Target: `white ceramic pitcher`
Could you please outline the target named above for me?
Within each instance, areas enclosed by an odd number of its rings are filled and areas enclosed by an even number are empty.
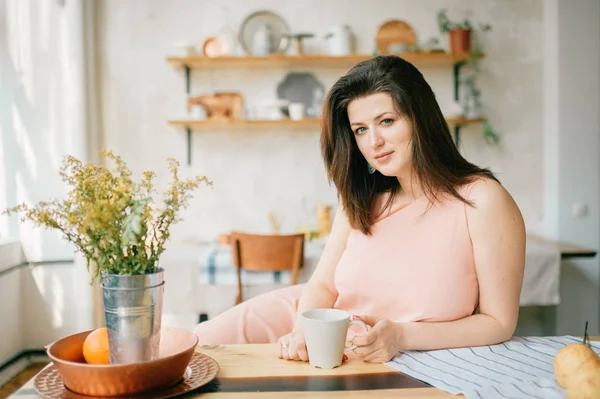
[[[331,28],[325,36],[327,43],[327,50],[329,55],[338,56],[350,55],[352,52],[352,34],[349,26],[345,25],[338,25]]]

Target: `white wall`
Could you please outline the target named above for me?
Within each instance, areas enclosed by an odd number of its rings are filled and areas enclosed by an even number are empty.
[[[58,173],[64,155],[72,154],[86,161],[87,151],[85,70],[82,38],[83,24],[83,1],[27,0],[0,0],[0,210],[23,201],[33,204],[39,201],[62,197],[65,191]],[[0,318],[3,322],[0,343],[0,364],[23,349],[34,348],[38,349],[65,335],[91,328],[91,298],[89,278],[82,263],[61,265],[47,265],[31,268],[20,268],[0,276]],[[58,233],[37,228],[28,223],[20,224],[17,217],[8,218],[2,215],[0,219],[0,271],[8,264],[17,265],[26,260],[33,261],[74,258],[73,247],[61,239]],[[19,243],[17,252],[14,245],[7,246],[4,241],[8,235]]]
[[[22,251],[21,243],[17,240],[0,240],[0,318],[3,322],[0,334],[0,365],[26,349],[40,349],[56,340],[73,333],[92,329],[92,296],[87,273],[83,260],[78,256],[76,263],[59,263],[35,265],[31,267],[22,265],[26,260]]]
[[[226,21],[221,5],[229,10],[228,26],[236,32],[246,16],[259,9],[268,9],[280,14],[295,32],[313,32],[319,37],[336,24],[347,23],[358,36],[358,52],[371,54],[377,27],[390,18],[403,18],[412,25],[423,42],[432,36],[440,36],[436,23],[436,12],[443,7],[449,8],[451,17],[460,18],[471,14],[474,21],[491,23],[494,30],[482,38],[486,56],[480,81],[487,115],[502,138],[502,146],[491,147],[483,143],[480,126],[468,127],[463,134],[464,152],[471,160],[494,169],[519,203],[531,231],[539,231],[542,223],[543,186],[542,107],[542,1],[470,1],[340,1],[207,1],[177,0],[168,2],[103,0],[98,5],[99,66],[103,131],[106,145],[122,154],[136,172],[149,169],[165,172],[165,157],[172,156],[181,160],[185,174],[205,174],[216,183],[213,190],[200,190],[185,217],[185,221],[174,230],[173,240],[177,242],[187,238],[213,239],[220,233],[236,229],[269,232],[268,212],[275,211],[282,220],[282,230],[289,232],[313,221],[316,202],[336,203],[335,192],[327,183],[319,152],[317,131],[279,131],[195,132],[193,138],[193,165],[186,167],[185,132],[168,127],[167,120],[185,116],[184,74],[167,64],[164,58],[175,53],[174,43],[185,41],[200,46],[205,38],[219,32]],[[251,107],[264,98],[275,98],[277,84],[288,71],[283,69],[194,71],[192,94],[208,93],[218,90],[240,90]],[[453,102],[451,68],[433,68],[424,70],[444,109],[449,109]],[[328,88],[345,70],[310,69]],[[313,50],[324,42],[320,38],[305,42]],[[447,36],[441,36],[441,43],[447,44]]]
[[[85,266],[79,258],[76,264],[68,263],[62,264],[40,265],[30,268],[21,268],[21,283],[20,288],[21,304],[20,313],[22,320],[22,336],[24,349],[39,349],[63,337],[79,332],[93,329],[92,292]]]
[[[596,0],[567,1],[554,0],[545,2],[546,29],[545,52],[547,59],[545,118],[546,148],[546,179],[549,190],[547,194],[548,203],[547,210],[548,234],[557,239],[575,243],[596,249],[600,248],[600,91],[600,3]],[[590,333],[596,334],[600,331],[599,262],[597,257],[593,259],[563,262],[561,285],[561,303],[557,313],[558,333],[582,334],[586,319],[590,324]],[[585,205],[587,212],[579,217],[572,210],[579,204]]]
[[[86,145],[84,87],[82,67],[83,47],[80,42],[82,23],[80,1],[0,0],[0,209],[13,206],[22,201],[33,204],[41,200],[50,200],[62,196],[65,191],[58,173],[64,154],[70,154],[86,159]],[[72,258],[72,247],[60,238],[58,233],[35,228],[30,224],[20,224],[17,217],[0,216],[0,237],[8,236],[21,238],[28,260],[39,260]]]
[[[23,262],[23,258],[20,243],[16,240],[0,239],[0,320],[3,320],[2,327],[0,334],[0,364],[2,364],[22,351],[24,345],[21,311],[21,274],[19,269],[12,269]]]

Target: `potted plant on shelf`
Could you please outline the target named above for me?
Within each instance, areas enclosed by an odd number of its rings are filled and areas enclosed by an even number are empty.
[[[469,19],[466,19],[462,22],[454,22],[449,19],[447,15],[447,9],[442,9],[438,12],[437,17],[438,25],[441,33],[448,33],[449,35],[450,53],[468,53],[472,56],[476,56],[471,49],[477,46],[472,46],[473,24]],[[480,30],[485,32],[491,30],[491,26],[488,24],[479,24]]]
[[[101,156],[114,162],[114,170],[90,163],[86,164],[71,156],[66,156],[60,171],[63,180],[69,188],[65,199],[61,201],[41,202],[32,208],[23,203],[4,211],[5,214],[20,213],[23,221],[28,220],[39,226],[59,230],[85,258],[92,283],[99,280],[103,296],[105,319],[109,341],[110,363],[115,364],[131,363],[155,359],[158,355],[164,285],[163,270],[159,265],[159,259],[169,238],[171,225],[179,221],[179,212],[187,206],[192,191],[202,184],[212,185],[204,176],[181,180],[178,174],[179,162],[169,158],[169,168],[172,175],[170,186],[163,194],[164,207],[158,209],[153,202],[153,196],[156,192],[153,187],[154,172],[144,171],[141,181],[135,182],[125,162],[110,151],[102,151]]]
[[[441,9],[437,14],[437,19],[440,32],[449,34],[450,43],[450,52],[456,54],[468,54],[469,56],[466,64],[467,70],[466,76],[462,80],[462,93],[461,104],[465,117],[474,119],[482,117],[482,105],[480,101],[481,95],[481,91],[477,86],[477,77],[480,72],[478,61],[483,55],[480,44],[475,34],[474,25],[468,18],[459,23],[450,20],[447,15],[447,9]],[[497,144],[500,139],[489,122],[485,120],[483,130],[483,138],[490,144]],[[491,31],[491,25],[487,24],[478,24],[480,31],[484,32]]]

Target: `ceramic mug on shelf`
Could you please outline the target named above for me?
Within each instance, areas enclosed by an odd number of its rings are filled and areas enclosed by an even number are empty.
[[[343,352],[355,349],[356,346],[345,347],[345,343],[349,327],[353,325],[361,325],[366,335],[367,329],[365,323],[359,320],[350,320],[350,314],[342,310],[334,309],[314,309],[302,313],[301,318],[301,326],[305,337],[310,366],[326,369],[336,368],[341,365],[343,360]]]
[[[174,46],[177,50],[176,56],[181,57],[187,57],[194,56],[196,53],[196,47],[187,43],[181,42],[179,43],[175,43]]]
[[[295,103],[289,103],[288,108],[290,119],[295,120],[300,120],[304,118],[306,113],[306,108],[304,103],[293,102]]]

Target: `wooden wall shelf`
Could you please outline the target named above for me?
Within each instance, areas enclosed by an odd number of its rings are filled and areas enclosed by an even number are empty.
[[[447,117],[446,120],[449,126],[454,127],[460,127],[473,124],[477,124],[486,122],[486,118],[477,118],[471,119],[463,117]]]
[[[189,97],[191,93],[191,78],[193,69],[202,69],[206,70],[224,68],[289,68],[294,67],[337,68],[348,69],[362,61],[370,59],[374,55],[364,54],[356,54],[347,56],[309,55],[292,56],[282,55],[272,55],[263,57],[247,56],[226,56],[209,58],[201,55],[197,55],[185,57],[166,57],[167,62],[174,67],[182,68],[185,72],[185,90]],[[289,120],[276,121],[256,120],[245,120],[229,122],[206,121],[200,120],[173,120],[168,122],[171,126],[185,128],[187,136],[187,153],[188,165],[191,165],[192,130],[218,130],[281,129],[319,129],[320,122],[316,120],[293,121]],[[459,86],[460,69],[472,59],[469,53],[423,52],[405,52],[397,55],[419,67],[453,67],[454,100],[459,101]],[[455,145],[459,146],[460,128],[466,125],[485,122],[485,119],[447,118],[448,125],[453,129]],[[483,55],[477,57],[483,58]]]
[[[245,68],[288,67],[296,66],[307,67],[336,68],[345,67],[349,68],[360,62],[373,57],[370,55],[359,54],[347,56],[309,55],[297,56],[274,55],[261,57],[242,57],[226,56],[210,58],[201,55],[185,57],[168,57],[167,62],[174,66],[195,69],[224,68]],[[469,53],[457,54],[438,52],[408,52],[397,55],[418,66],[449,66],[469,61]]]
[[[188,128],[194,130],[207,130],[211,129],[220,130],[270,129],[318,129],[320,126],[320,119],[307,119],[296,121],[288,119],[281,120],[245,120],[223,121],[199,120],[172,120],[168,122],[171,126],[183,128]],[[446,119],[449,126],[463,126],[485,122],[485,118],[469,119],[462,117],[450,117]]]
[[[297,121],[289,119],[283,119],[281,120],[239,120],[227,121],[195,120],[172,120],[168,122],[170,126],[185,128],[190,128],[194,130],[221,129],[235,130],[254,129],[273,129],[282,128],[287,129],[291,128],[308,129],[318,128],[320,125],[320,120],[316,119],[306,119]]]

